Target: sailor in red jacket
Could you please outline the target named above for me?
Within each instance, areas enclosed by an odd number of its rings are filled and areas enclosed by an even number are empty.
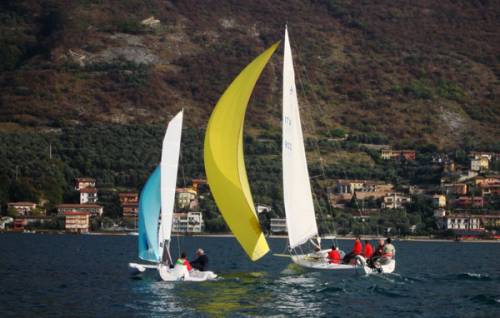
[[[361,241],[359,237],[357,237],[354,243],[354,246],[352,251],[344,256],[343,262],[344,264],[348,264],[352,262],[354,260],[355,256],[362,254],[362,245]]]
[[[365,244],[364,248],[363,255],[365,258],[366,259],[370,259],[373,254],[373,247],[368,240],[365,240]]]
[[[359,237],[355,240],[352,253],[355,255],[360,255],[362,252],[362,244]]]
[[[341,259],[341,258],[340,254],[335,245],[332,245],[331,249],[332,250],[328,252],[328,256],[329,263],[339,264]]]

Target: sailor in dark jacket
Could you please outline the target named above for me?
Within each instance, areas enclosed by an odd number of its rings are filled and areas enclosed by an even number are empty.
[[[189,263],[193,266],[193,268],[197,269],[200,271],[204,271],[207,269],[208,263],[208,258],[204,253],[203,249],[199,248],[196,252],[196,254],[197,258]]]

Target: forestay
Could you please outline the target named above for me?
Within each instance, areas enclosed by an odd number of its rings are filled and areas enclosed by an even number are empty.
[[[318,233],[311,190],[305,151],[297,97],[293,64],[287,28],[285,32],[284,57],[283,82],[283,115],[282,124],[283,128],[282,149],[284,201],[289,239],[290,247],[293,248],[304,243]]]

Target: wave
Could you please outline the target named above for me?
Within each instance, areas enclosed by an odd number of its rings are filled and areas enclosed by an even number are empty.
[[[491,295],[480,294],[470,298],[470,300],[476,303],[487,305],[491,305],[500,307],[500,297]]]
[[[472,273],[466,272],[468,273],[461,273],[453,277],[460,280],[464,280],[483,281],[492,281],[493,279],[488,274]]]
[[[374,292],[382,295],[387,296],[391,298],[408,298],[409,296],[398,292],[392,289],[389,289],[378,286],[373,286],[368,289],[373,291],[375,291]]]

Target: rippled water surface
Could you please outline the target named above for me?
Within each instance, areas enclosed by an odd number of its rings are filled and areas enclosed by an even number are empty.
[[[117,317],[140,316],[213,317],[225,316],[236,317],[254,316],[335,317],[500,317],[500,244],[480,243],[396,242],[398,265],[395,274],[372,276],[339,276],[330,272],[302,271],[289,263],[289,259],[270,255],[255,263],[250,262],[233,238],[186,237],[173,242],[172,252],[177,255],[179,248],[192,255],[198,246],[204,247],[210,258],[210,268],[222,277],[220,281],[197,283],[165,283],[153,272],[140,279],[133,279],[128,276],[127,262],[136,261],[136,236],[93,236],[14,234],[0,234],[0,317],[49,316],[76,317],[81,316]],[[284,239],[270,239],[270,245],[274,253],[282,253],[286,243]],[[338,241],[343,249],[350,249],[353,241]]]

